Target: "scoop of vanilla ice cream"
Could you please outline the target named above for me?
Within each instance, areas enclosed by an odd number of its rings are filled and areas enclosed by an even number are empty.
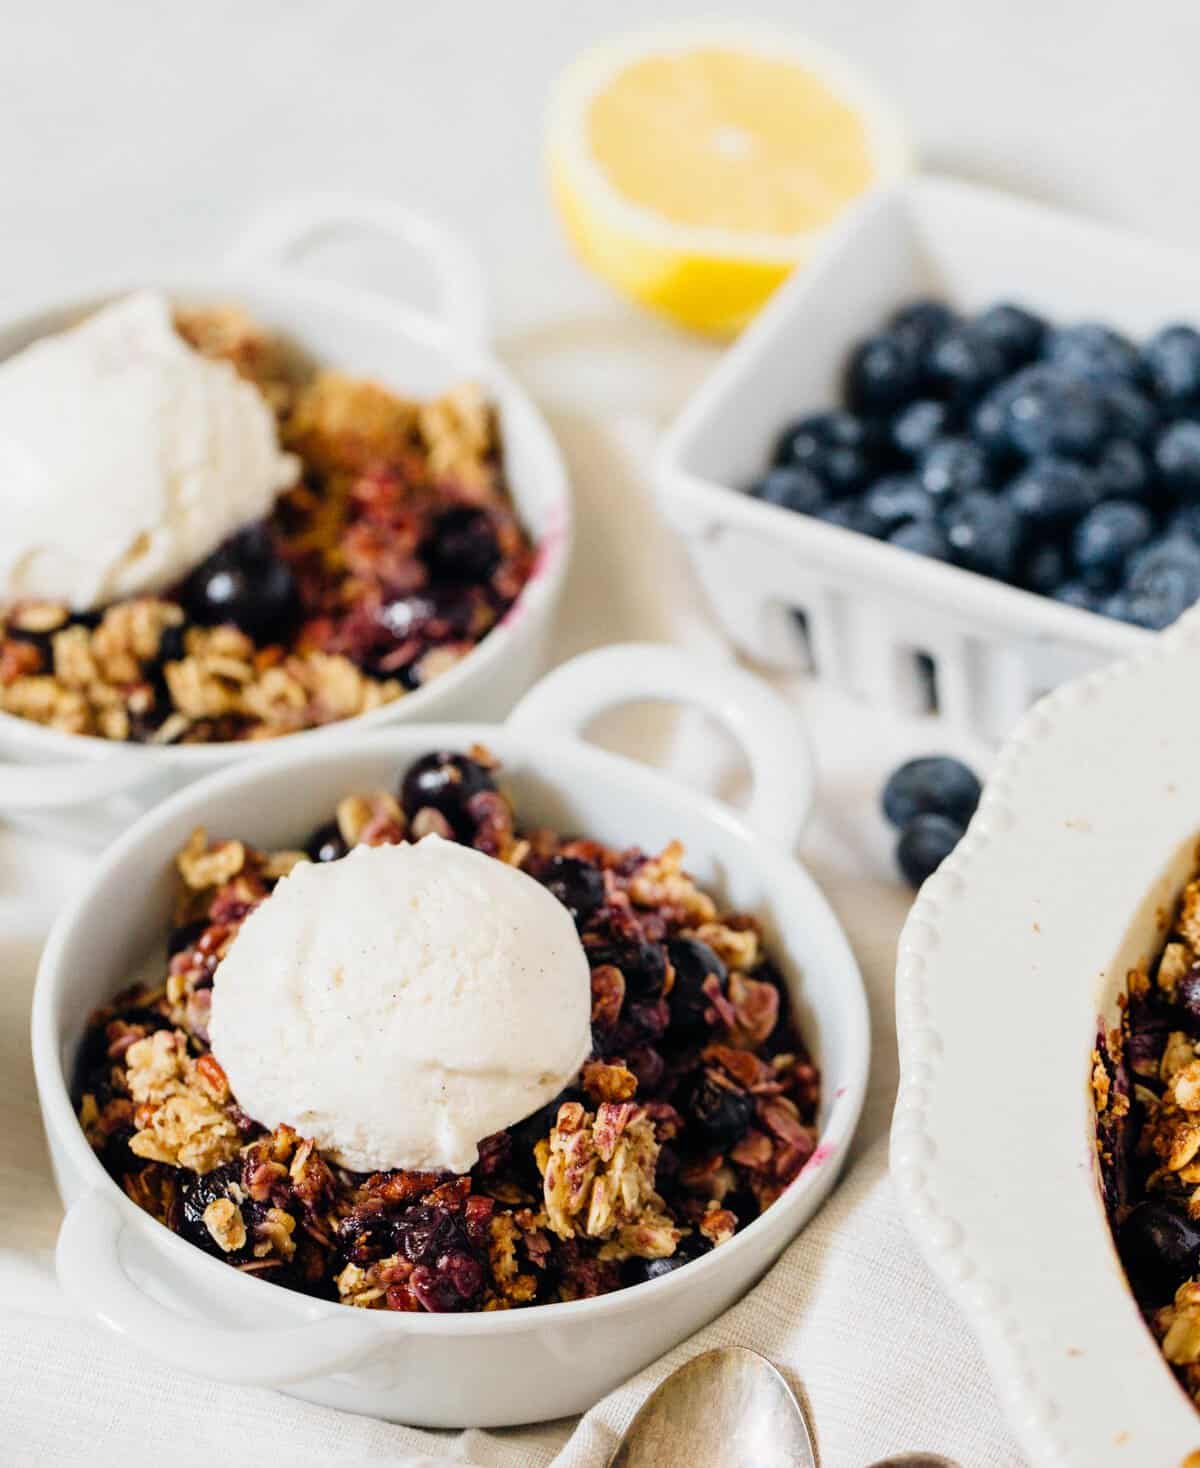
[[[466,1172],[477,1161],[479,1140],[518,1121],[554,1097],[578,1072],[590,1049],[590,968],[570,914],[542,885],[519,869],[432,834],[416,844],[358,848],[330,864],[300,863],[245,921],[215,975],[209,1031],[212,1046],[241,1108],[268,1128],[287,1123],[351,1170],[419,1169]]]
[[[169,301],[150,290],[118,300],[72,329],[41,339],[0,364],[0,596],[61,601],[83,611],[116,599],[164,589],[209,555],[229,535],[267,514],[281,490],[296,482],[298,462],[280,450],[274,416],[256,386],[240,378],[231,364],[204,358],[175,332]]]

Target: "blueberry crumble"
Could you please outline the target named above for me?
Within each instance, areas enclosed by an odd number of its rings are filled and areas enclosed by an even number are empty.
[[[1119,1027],[1100,1035],[1093,1056],[1092,1087],[1096,1107],[1099,1171],[1104,1201],[1118,1251],[1137,1302],[1166,1359],[1193,1400],[1200,1406],[1200,881],[1188,884],[1171,919],[1166,941],[1157,959],[1128,973]]]
[[[719,1246],[765,1210],[798,1176],[815,1151],[820,1079],[792,1019],[785,985],[751,916],[723,911],[684,871],[678,842],[656,855],[520,827],[487,750],[433,751],[406,770],[397,789],[348,794],[300,850],[266,852],[197,830],[177,857],[179,886],[162,984],[130,988],[91,1018],[78,1057],[73,1096],[81,1126],[108,1172],[132,1199],[167,1227],[233,1267],[312,1295],[374,1309],[447,1311],[484,1310],[586,1298],[659,1277]],[[355,848],[417,842],[431,834],[472,849],[534,878],[566,910],[590,969],[592,1050],[575,1079],[546,1106],[479,1142],[478,1162],[466,1173],[399,1170],[350,1172],[287,1124],[269,1130],[242,1110],[208,1041],[215,975],[241,926],[297,864],[340,862]]]
[[[467,384],[433,400],[409,400],[377,383],[299,364],[280,342],[234,307],[175,310],[174,330],[194,355],[232,371],[260,404],[274,452],[292,471],[262,518],[241,524],[209,553],[150,591],[80,602],[18,593],[0,605],[0,710],[66,732],[140,743],[181,744],[268,738],[352,717],[401,697],[453,666],[502,620],[531,574],[535,554],[507,495],[495,414],[476,388]],[[180,454],[212,452],[209,427],[170,424]],[[39,544],[35,553],[13,561],[9,581],[23,588],[38,557],[55,554]],[[236,483],[247,457],[242,444],[226,445],[222,470]],[[54,562],[59,580],[81,575],[65,547]],[[190,513],[171,507],[183,535]]]
[[[842,405],[796,418],[778,432],[769,466],[748,488],[761,500],[1136,626],[1158,629],[1175,620],[1200,594],[1200,329],[1170,324],[1140,345],[1102,323],[1057,325],[1020,306],[1002,302],[973,315],[961,315],[939,301],[926,300],[907,305],[853,348],[845,367]]]

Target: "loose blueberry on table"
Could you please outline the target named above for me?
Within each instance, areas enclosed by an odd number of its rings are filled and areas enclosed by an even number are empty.
[[[719,1246],[770,1206],[799,1175],[815,1151],[819,1080],[794,1021],[785,985],[751,916],[724,911],[686,874],[677,842],[656,856],[520,826],[489,754],[477,748],[432,751],[405,770],[397,788],[348,795],[297,851],[269,853],[197,832],[179,856],[180,887],[162,985],[128,990],[90,1019],[78,1058],[73,1093],[81,1127],[109,1173],[131,1198],[166,1226],[224,1263],[291,1289],[365,1308],[464,1312],[584,1298],[664,1276]],[[568,1089],[532,1115],[480,1141],[478,1163],[466,1174],[406,1171],[352,1173],[285,1124],[268,1131],[240,1108],[208,1040],[215,977],[243,923],[299,862],[338,863],[355,847],[397,845],[433,834],[519,868],[562,904],[575,926],[590,975],[592,1053]],[[575,1172],[552,1165],[566,1153]]]
[[[977,776],[961,762],[947,755],[917,757],[898,768],[889,778],[883,790],[882,807],[887,821],[900,832],[895,855],[901,872],[914,889],[920,887],[957,845],[980,800],[981,786]]]
[[[1060,601],[1150,629],[1166,627],[1200,596],[1200,332],[1188,325],[1168,325],[1140,346],[1112,327],[1093,322],[1059,326],[1018,305],[1002,302],[974,315],[962,315],[940,301],[921,300],[904,307],[852,350],[845,371],[845,406],[807,414],[786,425],[776,439],[770,467],[748,490],[761,500]]]

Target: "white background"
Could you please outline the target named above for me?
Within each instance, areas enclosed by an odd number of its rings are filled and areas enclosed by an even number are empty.
[[[692,4],[523,0],[417,4],[412,0],[31,0],[0,0],[0,311],[98,275],[128,277],[219,255],[258,204],[320,188],[392,195],[436,210],[474,245],[487,270],[498,349],[538,395],[566,449],[581,504],[581,537],[558,654],[605,639],[707,635],[673,546],[654,527],[642,466],[654,435],[711,363],[716,351],[628,308],[579,268],[565,247],[547,202],[541,164],[541,119],[549,80],[583,46],[629,27],[697,14]],[[811,4],[759,4],[756,16],[796,26],[847,52],[878,80],[909,119],[922,161],[1187,244],[1200,228],[1196,87],[1200,8],[1183,0],[811,0]],[[889,726],[824,694],[800,694],[822,758],[823,804],[805,853],[839,909],[870,979],[880,1040],[866,1135],[882,1129],[895,1077],[887,1000],[892,950],[908,898],[892,878],[885,835],[873,807],[880,779],[901,754],[940,746],[935,730]],[[51,1244],[59,1215],[39,1136],[25,1034],[29,987],[44,926],[88,860],[0,830],[0,1295],[6,1258]],[[392,283],[397,264],[373,252],[361,266],[372,281]]]

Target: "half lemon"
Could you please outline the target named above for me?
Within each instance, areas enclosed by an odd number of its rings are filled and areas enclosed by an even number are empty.
[[[570,238],[584,261],[622,293],[688,327],[724,335],[739,330],[847,206],[871,188],[901,177],[911,166],[911,152],[903,125],[888,103],[841,57],[797,35],[722,24],[637,34],[586,52],[560,76],[551,95],[546,147],[552,192]]]

